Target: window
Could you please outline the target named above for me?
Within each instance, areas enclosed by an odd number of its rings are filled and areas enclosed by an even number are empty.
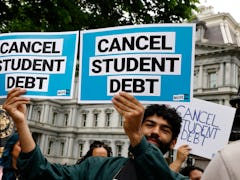
[[[109,127],[110,125],[110,121],[111,113],[106,113],[105,126],[105,127]]]
[[[82,121],[81,125],[82,127],[86,127],[87,114],[83,113],[85,114],[82,114]]]
[[[57,113],[55,111],[53,114],[52,121],[53,126],[55,123],[56,118],[57,120]]]
[[[35,143],[40,144],[40,140],[41,134],[36,132],[33,132],[32,134],[33,140],[34,138]]]
[[[35,120],[40,121],[41,115],[41,111],[39,109],[37,112],[37,119]]]
[[[97,109],[94,109],[93,112],[93,125],[92,123],[93,127],[97,127],[98,126],[98,122],[99,114],[101,111]]]
[[[97,127],[98,121],[98,114],[95,113],[94,116],[93,123],[93,127]]]
[[[106,109],[105,112],[105,127],[109,127],[110,126],[111,116],[111,115],[113,111],[112,109]]]
[[[209,72],[208,75],[208,88],[216,88],[217,86],[217,77],[216,72]]]
[[[63,156],[64,154],[64,142],[61,142],[60,145],[60,155]]]
[[[82,110],[81,113],[81,127],[86,127],[87,123],[87,114],[90,112],[86,110]]]
[[[67,126],[68,124],[68,114],[64,114],[64,125]]]
[[[83,155],[83,143],[80,143],[78,149],[79,158],[80,157],[84,156]]]
[[[121,115],[119,115],[119,117],[118,126],[121,127],[123,126],[123,119]]]
[[[122,156],[122,145],[117,144],[116,147],[116,156]]]
[[[51,154],[51,150],[53,145],[53,141],[49,141],[47,154],[51,155],[49,154]]]
[[[199,88],[198,87],[198,71],[194,71],[194,77],[193,84],[194,82],[193,87],[195,89]]]
[[[41,117],[41,113],[42,107],[39,105],[33,105],[33,112],[34,116],[33,114],[33,120],[36,121],[40,122]]]

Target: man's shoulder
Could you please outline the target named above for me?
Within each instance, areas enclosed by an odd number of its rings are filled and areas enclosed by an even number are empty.
[[[125,164],[129,159],[130,158],[120,157],[104,157],[93,156],[89,157],[85,160],[89,162],[88,163],[97,165],[94,163],[101,164],[105,164],[103,165],[110,164]]]
[[[223,148],[220,152],[221,159],[222,159],[224,164],[223,164],[229,172],[232,172],[229,174],[234,174],[240,177],[239,165],[240,159],[240,141],[236,141],[229,144]]]
[[[223,157],[224,156],[229,156],[240,155],[240,140],[236,141],[235,141],[228,144],[220,151]]]
[[[122,157],[123,156],[110,157],[96,156],[91,156],[86,159],[97,160],[101,160],[99,161],[104,160],[102,161],[107,160],[127,160],[130,158]]]

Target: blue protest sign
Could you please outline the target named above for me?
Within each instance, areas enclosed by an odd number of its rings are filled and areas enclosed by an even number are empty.
[[[72,98],[73,86],[77,53],[78,41],[78,31],[74,31],[70,32],[57,32],[19,33],[0,34],[0,41],[0,97],[5,97],[9,90],[15,87],[19,87],[27,89],[27,94],[25,96],[41,98],[49,98],[68,99]]]
[[[80,32],[80,43],[79,96],[79,103],[109,103],[113,95],[120,91],[125,91],[131,93],[139,100],[143,102],[173,101],[190,102],[192,97],[192,77],[194,64],[194,40],[195,24],[152,24],[150,25],[141,25],[127,26],[90,30]]]

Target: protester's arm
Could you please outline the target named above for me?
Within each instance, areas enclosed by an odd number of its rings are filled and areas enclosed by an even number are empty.
[[[125,132],[129,138],[132,147],[133,147],[140,143],[141,140],[143,136],[141,129],[141,125],[143,117],[144,111],[144,106],[135,98],[131,95],[125,92],[119,92],[121,93],[115,95],[112,100],[114,106],[117,111],[123,116],[124,120],[124,125],[123,125]]]
[[[4,103],[3,106],[3,107],[12,118],[15,123],[15,125],[19,134],[19,138],[22,152],[28,153],[28,152],[32,151],[35,147],[36,146],[31,134],[31,133],[26,120],[26,104],[30,103],[30,99],[21,95],[25,94],[26,90],[21,88],[15,88],[8,92],[7,98]]]
[[[76,165],[77,166],[71,166],[58,164],[50,163],[48,161],[42,154],[40,148],[39,150],[39,146],[36,145],[32,152],[26,153],[21,153],[18,159],[18,169],[21,173],[21,175],[22,179],[31,180],[55,179],[59,180],[72,179],[84,179],[83,175],[86,170],[86,174],[88,174],[87,171],[87,167],[86,169],[84,163],[88,164],[84,162],[81,164],[81,168]]]
[[[173,171],[178,172],[180,171],[178,170],[180,170],[183,163],[187,158],[190,152],[191,148],[187,145],[184,145],[180,146],[177,150],[177,154],[176,158],[169,166]]]

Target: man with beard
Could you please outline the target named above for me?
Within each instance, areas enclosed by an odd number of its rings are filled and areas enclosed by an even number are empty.
[[[180,132],[182,119],[179,115],[174,108],[171,108],[163,104],[162,105],[154,104],[155,105],[150,105],[146,107],[144,114],[142,126],[142,131],[146,138],[148,142],[152,143],[150,144],[155,144],[161,151],[164,154],[168,151],[173,149],[176,143],[178,135]],[[177,159],[173,162],[170,164],[170,168],[176,172],[180,170],[182,164],[186,159],[191,149],[187,144],[180,146],[177,153]]]
[[[179,115],[174,108],[171,108],[165,105],[161,105],[155,104],[154,105],[150,105],[146,107],[144,114],[142,125],[141,129],[146,138],[148,142],[157,146],[161,151],[164,154],[168,151],[173,149],[176,143],[179,132],[180,132],[182,119]],[[189,154],[189,152],[191,149],[188,145],[184,145],[178,148],[177,155],[177,156],[176,160],[170,164],[170,168],[175,172],[179,172],[180,169],[182,164],[186,159]]]
[[[26,104],[30,103],[30,99],[26,97],[22,96],[27,90],[19,88],[14,88],[9,92],[6,100],[3,106],[14,120],[19,136],[22,151],[18,159],[17,165],[24,179],[33,180],[42,179],[66,179],[77,180],[81,179],[96,180],[111,180],[115,179],[122,180],[134,179],[143,180],[149,180],[164,179],[168,180],[175,179],[186,179],[186,177],[172,171],[169,167],[164,158],[162,153],[159,148],[164,152],[175,144],[176,138],[179,132],[181,120],[180,116],[172,108],[165,116],[165,112],[168,112],[168,108],[163,106],[163,113],[156,113],[151,111],[144,116],[144,106],[133,96],[125,92],[121,92],[113,97],[112,101],[115,108],[123,117],[124,121],[124,130],[130,141],[129,151],[133,154],[134,159],[119,157],[89,157],[83,162],[77,165],[68,165],[52,164],[47,161],[42,154],[39,148],[35,143],[33,139],[29,128],[27,124],[26,115]],[[174,123],[170,123],[167,121],[174,121]],[[174,126],[179,123],[179,127]]]
[[[167,105],[161,105],[155,104],[146,107],[143,119],[142,128],[141,126],[142,132],[145,136],[148,142],[157,146],[161,151],[164,154],[175,146],[179,132],[180,132],[181,124],[182,119],[175,109],[165,106]]]

